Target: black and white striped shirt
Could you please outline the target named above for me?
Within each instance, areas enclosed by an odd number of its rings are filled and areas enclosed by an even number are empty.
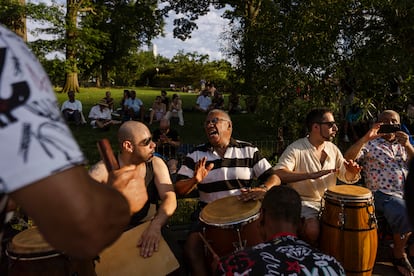
[[[253,180],[265,181],[270,174],[271,166],[269,162],[260,154],[258,148],[250,143],[231,138],[230,142],[227,148],[223,158],[215,151],[210,143],[203,144],[196,147],[187,155],[183,164],[178,172],[177,180],[189,178],[193,177],[196,163],[203,157],[207,157],[206,165],[214,162],[214,167],[198,186],[200,197],[200,201],[207,203],[227,196],[240,194],[240,188],[252,186]]]

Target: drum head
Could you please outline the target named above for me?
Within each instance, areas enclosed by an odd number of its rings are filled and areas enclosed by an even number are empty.
[[[223,226],[246,222],[259,213],[261,205],[261,201],[247,201],[247,202],[238,200],[237,196],[232,196],[219,199],[214,201],[206,205],[202,210],[200,214],[200,220],[205,223],[209,225],[218,226]]]
[[[22,254],[40,253],[49,252],[53,252],[54,248],[46,242],[40,233],[37,227],[34,227],[29,229],[25,230],[14,236],[8,248],[9,253]]]
[[[368,199],[372,198],[372,194],[370,190],[366,188],[360,186],[352,185],[337,185],[328,189],[325,194],[327,198],[331,198],[350,199],[348,200],[357,199],[355,200],[362,199]]]

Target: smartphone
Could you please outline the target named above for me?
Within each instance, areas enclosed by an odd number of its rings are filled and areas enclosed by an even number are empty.
[[[401,130],[401,128],[399,124],[381,124],[378,133],[393,133]]]

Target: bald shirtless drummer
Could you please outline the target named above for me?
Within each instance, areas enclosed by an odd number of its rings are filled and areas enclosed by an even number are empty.
[[[156,146],[152,139],[149,129],[142,123],[135,121],[128,121],[120,126],[118,133],[118,139],[120,151],[117,157],[120,167],[130,167],[131,170],[135,170],[136,176],[130,181],[122,192],[129,202],[131,215],[130,227],[133,227],[141,223],[147,216],[151,204],[156,204],[160,198],[161,203],[156,213],[148,227],[139,238],[138,244],[141,248],[140,253],[143,257],[150,257],[158,248],[161,237],[161,229],[168,219],[174,212],[177,206],[176,197],[167,166],[161,158],[153,156]],[[102,160],[90,169],[89,174],[100,183],[108,184],[108,173]]]

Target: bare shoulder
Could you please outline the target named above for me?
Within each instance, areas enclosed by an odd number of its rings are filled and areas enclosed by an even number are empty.
[[[99,161],[99,162],[91,166],[88,172],[91,177],[97,181],[101,183],[106,183],[108,178],[108,172],[103,161]]]
[[[164,160],[156,156],[154,156],[152,160],[153,164],[153,168],[155,177],[162,183],[172,183],[171,180],[169,173],[168,168]]]
[[[152,159],[153,166],[154,168],[154,172],[162,172],[165,168],[168,171],[166,164],[163,159],[157,156],[154,156]]]

